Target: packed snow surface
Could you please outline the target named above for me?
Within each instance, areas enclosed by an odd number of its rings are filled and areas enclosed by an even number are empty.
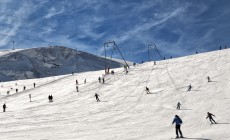
[[[153,62],[145,63],[129,69],[128,74],[125,74],[123,68],[114,69],[115,73],[104,76],[105,80],[105,84],[98,83],[98,78],[104,74],[104,71],[94,71],[75,74],[37,79],[26,80],[7,82],[2,82],[0,89],[1,96],[0,101],[2,105],[6,102],[6,112],[0,113],[0,139],[4,139],[17,140],[22,139],[35,140],[46,139],[61,140],[65,139],[88,140],[166,140],[175,138],[175,125],[171,123],[176,114],[180,116],[183,121],[181,128],[186,139],[201,140],[230,140],[230,53],[230,49],[224,50],[211,52],[157,62],[155,66]],[[218,124],[211,125],[208,119],[206,119],[207,112],[213,113]],[[94,95],[97,93],[100,95],[101,102],[96,102]],[[48,102],[48,95],[52,94],[54,98],[54,102]],[[176,110],[176,105],[179,101],[182,105],[180,110]],[[76,78],[79,83],[79,92],[76,92]],[[145,89],[146,85],[150,90],[151,94],[146,94]],[[191,83],[192,91],[186,91]],[[211,82],[207,82],[207,76],[211,77]],[[29,94],[32,94],[32,103],[29,99]],[[33,87],[33,83],[36,83],[36,88]],[[23,86],[27,89],[23,92]],[[17,87],[19,92],[15,93]],[[11,92],[7,96],[7,91]],[[88,81],[84,84],[85,79]]]

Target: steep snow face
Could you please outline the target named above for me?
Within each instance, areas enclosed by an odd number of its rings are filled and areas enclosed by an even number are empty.
[[[105,68],[105,62],[104,58],[98,57],[87,53],[74,50],[69,48],[61,47],[48,47],[44,48],[37,48],[21,50],[4,51],[0,52],[0,81],[6,81],[19,79],[23,79],[45,77],[49,76],[58,75],[68,74],[74,72],[81,72],[90,71],[101,70]],[[117,62],[109,60],[107,60],[107,66],[113,68],[121,67],[122,63]]]
[[[7,107],[5,112],[0,114],[0,139],[9,139],[13,140],[26,139],[50,139],[105,140],[169,140],[175,137],[175,125],[171,124],[173,119],[176,114],[180,116],[183,121],[181,129],[184,135],[187,139],[202,140],[230,140],[230,135],[229,131],[230,127],[230,93],[230,49],[224,50],[167,60],[157,62],[155,66],[153,62],[146,63],[130,68],[128,73],[125,75],[123,68],[114,69],[115,75],[105,75],[105,84],[98,83],[98,77],[104,75],[104,71],[99,71],[79,73],[74,75],[66,75],[54,77],[8,82],[2,82],[0,90],[1,95],[0,104],[6,102]],[[208,111],[213,113],[218,124],[210,125],[209,119],[205,119]],[[51,93],[54,97],[54,101],[49,103],[47,98]],[[94,95],[99,93],[101,102],[96,102]],[[182,105],[180,110],[176,110],[176,106],[179,101]],[[76,92],[76,78],[78,81],[79,92]],[[151,94],[146,94],[145,89],[146,85],[149,89]],[[191,91],[187,91],[189,84],[193,85]],[[207,76],[211,77],[211,82],[208,82]],[[32,103],[29,99],[29,93],[32,97]],[[35,81],[36,87],[32,88]],[[23,86],[27,86],[24,92]],[[15,93],[16,88],[20,91]],[[11,92],[7,96],[7,91]],[[84,84],[85,79],[88,81]]]

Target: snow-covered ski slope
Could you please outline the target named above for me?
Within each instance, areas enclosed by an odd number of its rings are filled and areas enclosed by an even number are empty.
[[[73,75],[66,75],[59,77],[51,77],[42,79],[28,80],[1,83],[1,95],[0,104],[6,103],[7,107],[5,112],[0,112],[0,139],[20,140],[18,139],[38,140],[42,139],[55,140],[71,139],[78,140],[166,140],[175,138],[175,126],[171,124],[173,119],[176,114],[182,118],[183,122],[181,129],[184,135],[187,139],[200,140],[230,140],[230,52],[230,48],[224,50],[211,52],[162,61],[157,62],[155,66],[153,62],[144,63],[136,67],[132,67],[126,76],[122,68],[115,69],[115,75],[105,75],[105,84],[98,84],[98,77],[103,75],[104,71],[99,71],[80,73]],[[208,111],[216,115],[214,119],[219,123],[211,125],[209,121],[205,119]],[[96,102],[94,96],[97,92],[100,96],[101,102]],[[54,98],[54,102],[48,103],[48,97],[51,93]],[[176,105],[179,101],[182,105],[182,110],[176,110]],[[149,87],[151,94],[146,94],[145,90],[145,86]],[[76,92],[76,78],[79,83],[79,92]],[[193,89],[187,93],[187,88],[190,83]],[[22,85],[26,85],[27,91],[22,91]],[[207,83],[207,76],[210,76],[212,82]],[[38,83],[38,87],[33,88],[33,82]],[[6,90],[11,90],[10,95],[6,96]],[[29,101],[29,94],[32,94],[32,102]],[[19,89],[19,93],[14,93],[15,88]],[[86,77],[87,83],[83,83]]]

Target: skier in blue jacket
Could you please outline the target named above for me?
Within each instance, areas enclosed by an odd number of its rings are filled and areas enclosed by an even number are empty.
[[[176,136],[177,134],[176,138],[179,138],[178,131],[180,133],[180,137],[183,138],[182,131],[181,133],[180,127],[182,123],[182,121],[178,115],[175,115],[175,117],[172,123],[172,124],[175,123],[176,125],[175,129],[176,127]]]

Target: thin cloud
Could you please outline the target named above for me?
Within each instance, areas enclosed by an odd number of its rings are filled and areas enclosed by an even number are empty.
[[[169,13],[166,13],[162,14],[161,19],[157,21],[153,20],[153,21],[146,23],[145,23],[142,25],[137,25],[139,26],[135,25],[138,26],[132,30],[126,32],[120,37],[115,37],[115,40],[119,40],[120,43],[122,43],[128,40],[134,36],[140,34],[145,31],[146,31],[155,26],[162,24],[166,22],[170,19],[177,16],[179,14],[185,10],[183,8],[179,8],[174,11]]]

